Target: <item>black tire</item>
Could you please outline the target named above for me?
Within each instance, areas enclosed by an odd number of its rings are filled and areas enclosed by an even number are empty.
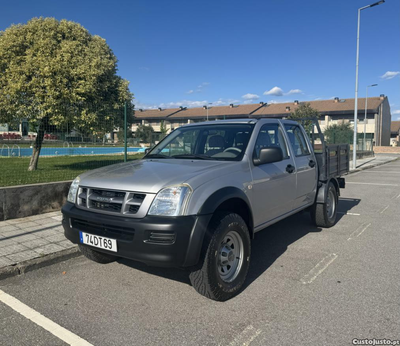
[[[119,257],[108,254],[102,253],[92,249],[89,247],[79,244],[79,249],[84,256],[89,259],[95,262],[103,264],[110,263],[116,260]]]
[[[190,280],[192,285],[198,293],[213,300],[220,301],[225,301],[233,297],[238,294],[244,283],[248,272],[250,262],[251,246],[249,231],[247,226],[243,219],[237,214],[233,213],[223,213],[214,216],[209,226],[207,233],[211,238],[204,248],[203,255],[197,268],[190,273]],[[222,253],[226,254],[223,250],[222,245],[224,240],[229,239],[229,235],[234,235],[234,237],[239,243],[236,251],[242,250],[242,256],[236,257],[240,263],[232,275],[232,281],[223,280],[220,273],[223,269],[219,264]],[[242,257],[242,260],[237,258]]]
[[[328,187],[327,194],[328,192],[327,201],[324,203],[319,203],[315,202],[311,209],[311,217],[314,224],[319,227],[328,228],[334,226],[336,222],[337,212],[338,196],[336,188],[331,181]],[[333,201],[333,210],[334,211],[330,210],[330,205]]]

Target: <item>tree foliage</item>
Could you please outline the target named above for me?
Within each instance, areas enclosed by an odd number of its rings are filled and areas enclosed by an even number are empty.
[[[325,139],[328,144],[332,144],[349,143],[351,142],[353,134],[353,128],[351,124],[347,122],[341,122],[339,123],[330,125],[326,128],[324,133]]]
[[[288,118],[289,119],[297,121],[301,121],[302,119],[309,118],[315,118],[319,119],[320,115],[319,111],[313,108],[312,108],[310,103],[301,103],[290,115]],[[310,127],[313,122],[309,120],[305,120],[307,121],[304,121],[304,126],[307,130]]]
[[[159,139],[160,140],[161,140],[167,136],[168,130],[165,124],[165,122],[163,119],[160,124],[160,129],[161,135]]]
[[[128,103],[129,119],[133,113],[132,100],[133,96],[128,89],[128,82],[117,75],[117,59],[103,38],[91,34],[79,24],[65,20],[59,21],[53,18],[33,18],[26,24],[13,25],[0,33],[0,122],[6,123],[25,118],[32,124],[37,126],[37,136],[29,169],[34,171],[37,167],[37,163],[46,127],[50,125],[61,126],[68,124],[82,132],[101,135],[123,124],[123,104]]]
[[[137,129],[135,133],[136,138],[140,139],[142,142],[151,144],[153,137],[154,128],[150,125],[144,125],[140,124],[142,125],[138,125]]]

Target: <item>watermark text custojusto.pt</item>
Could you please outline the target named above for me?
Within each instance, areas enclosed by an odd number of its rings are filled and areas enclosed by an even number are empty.
[[[400,345],[400,340],[380,339],[371,338],[373,339],[358,339],[356,338],[352,340],[352,344],[355,345]]]

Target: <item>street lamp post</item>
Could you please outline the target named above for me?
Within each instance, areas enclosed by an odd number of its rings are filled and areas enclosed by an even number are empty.
[[[377,86],[379,84],[371,84],[373,85],[368,85],[366,88],[365,108],[364,125],[364,133],[363,148],[364,152],[366,149],[366,127],[367,115],[367,111],[368,93],[368,88],[371,87]]]
[[[358,101],[358,78],[359,56],[359,46],[360,24],[360,18],[361,10],[379,5],[385,2],[385,0],[380,1],[372,4],[358,9],[358,13],[357,36],[357,42],[356,65],[356,71],[355,94],[355,98],[354,121],[354,126],[353,149],[353,169],[356,169],[356,160],[357,132],[357,123]]]

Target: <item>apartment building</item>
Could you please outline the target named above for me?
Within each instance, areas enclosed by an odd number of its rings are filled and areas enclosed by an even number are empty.
[[[160,131],[161,122],[163,121],[166,128],[170,131],[182,125],[195,122],[208,121],[237,118],[256,118],[265,117],[284,118],[289,116],[302,103],[310,103],[311,107],[319,111],[321,116],[319,121],[322,131],[329,125],[343,121],[353,123],[354,121],[354,99],[342,99],[336,96],[335,99],[299,102],[298,100],[288,103],[274,103],[270,104],[262,102],[255,104],[236,105],[232,104],[228,106],[206,106],[194,108],[189,108],[183,107],[171,109],[160,109],[162,108],[148,110],[138,109],[135,110],[135,120],[131,130],[135,132],[138,124],[151,125],[156,133]],[[387,96],[381,95],[378,97],[368,97],[367,102],[366,119],[364,123],[365,113],[365,98],[358,98],[358,117],[357,132],[363,133],[365,123],[366,127],[367,138],[373,138],[376,146],[386,146],[390,145],[391,130],[391,118],[390,107]]]

